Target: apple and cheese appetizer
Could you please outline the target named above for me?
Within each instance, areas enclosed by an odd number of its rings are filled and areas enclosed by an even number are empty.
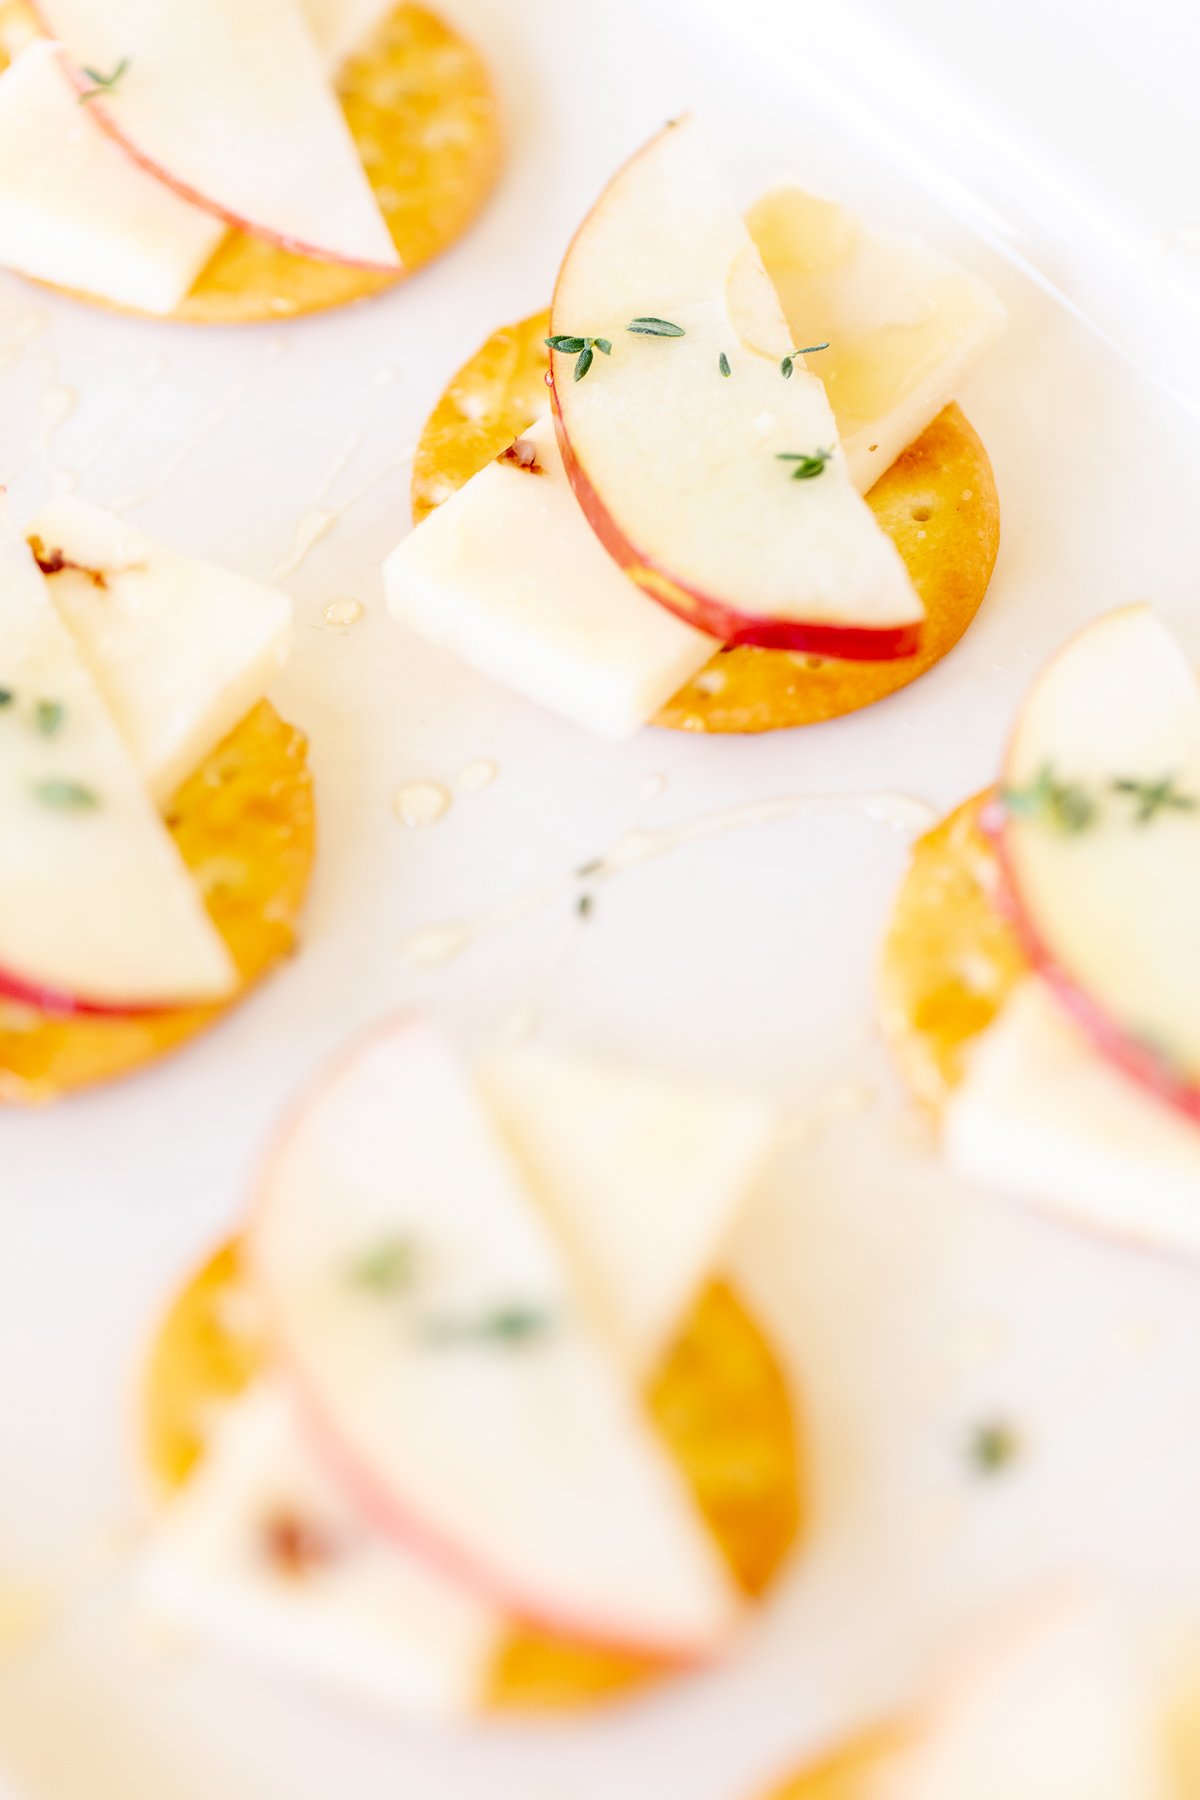
[[[319,310],[378,294],[440,253],[466,230],[492,189],[502,159],[497,105],[478,54],[430,11],[386,0],[2,0],[0,30],[0,266],[121,310],[204,323],[268,320]]]
[[[1008,745],[998,789],[969,802],[917,844],[887,939],[882,976],[883,1021],[914,1091],[941,1114],[946,1154],[967,1178],[1047,1205],[1074,1220],[1154,1245],[1200,1249],[1200,960],[1195,923],[1200,897],[1200,697],[1195,674],[1169,633],[1145,606],[1104,615],[1061,649],[1032,688]]]
[[[296,1108],[265,1163],[244,1231],[182,1293],[157,1338],[145,1390],[146,1448],[162,1501],[141,1573],[149,1613],[187,1635],[383,1708],[463,1715],[482,1710],[575,1706],[628,1691],[721,1653],[748,1607],[779,1573],[801,1522],[799,1451],[789,1387],[765,1338],[721,1270],[730,1236],[773,1141],[772,1110],[752,1099],[527,1048],[470,1075],[427,1023],[405,1017],[383,1027],[326,1073]]]
[[[581,226],[561,267],[551,311],[496,334],[459,374],[428,423],[415,463],[413,500],[417,524],[384,568],[390,610],[401,623],[518,693],[594,732],[624,738],[649,721],[697,731],[754,731],[816,722],[865,705],[911,680],[953,647],[983,600],[998,548],[998,505],[988,455],[952,399],[960,381],[996,336],[1004,312],[989,287],[916,239],[864,223],[837,206],[791,189],[765,196],[744,221],[727,199],[694,123],[671,125],[617,175]]]
[[[927,1701],[817,1761],[773,1790],[769,1800],[1016,1800],[1183,1800],[1168,1746],[1168,1734],[1130,1664],[1112,1618],[1087,1596],[1062,1594],[997,1627],[993,1641],[972,1651]]]
[[[285,595],[220,568],[176,554],[109,513],[67,498],[48,505],[23,537],[5,511],[0,526],[0,1102],[35,1102],[131,1071],[180,1043],[217,1018],[292,949],[313,856],[313,810],[304,739],[263,698],[290,647],[291,605]]]

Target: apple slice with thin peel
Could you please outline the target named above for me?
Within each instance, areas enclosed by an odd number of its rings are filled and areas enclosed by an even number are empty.
[[[875,661],[913,653],[924,611],[899,555],[851,483],[825,390],[794,350],[775,292],[690,120],[669,127],[618,173],[581,226],[562,265],[552,307],[552,337],[567,348],[552,352],[552,396],[564,461],[582,511],[611,556],[644,591],[692,624],[726,641]],[[737,268],[736,321],[731,310],[730,277]]]
[[[1129,1075],[1200,1121],[1200,965],[1196,921],[1200,898],[1200,692],[1193,672],[1174,641],[1148,608],[1139,606],[1114,612],[1093,623],[1058,652],[1025,701],[1004,762],[1002,800],[994,821],[1007,903],[1033,965],[1100,1050]]]
[[[185,198],[233,226],[308,256],[393,272],[400,262],[327,75],[322,55],[297,0],[64,0],[36,0],[36,8],[49,33],[56,38],[92,116],[133,158]]]
[[[283,1366],[291,1372],[329,1461],[375,1521],[426,1550],[511,1613],[583,1639],[685,1659],[715,1651],[732,1627],[739,1606],[731,1582],[683,1482],[615,1358],[591,1323],[558,1248],[460,1066],[431,1028],[403,1019],[384,1028],[333,1071],[301,1107],[269,1161],[249,1235],[250,1254]]]
[[[862,1800],[1015,1800],[1163,1800],[1177,1800],[1151,1710],[1124,1658],[1114,1622],[1086,1596],[1063,1595],[1048,1599],[1023,1617],[1005,1622],[992,1642],[960,1665],[901,1750],[866,1783]]]
[[[372,34],[395,9],[395,0],[301,0],[303,12],[320,49],[325,65],[331,76],[335,76],[344,63],[368,42]]]
[[[14,532],[6,513],[0,520],[0,970],[0,988],[15,997],[59,1011],[127,1011],[223,998],[237,982],[232,961],[171,838],[155,809],[23,539]]]

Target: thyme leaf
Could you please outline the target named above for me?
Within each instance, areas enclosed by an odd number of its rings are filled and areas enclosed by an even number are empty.
[[[100,798],[93,789],[68,778],[51,777],[37,782],[32,787],[33,797],[44,805],[61,811],[82,812],[96,810],[100,805]]]
[[[829,447],[806,453],[778,453],[776,459],[781,461],[795,464],[791,479],[796,480],[810,480],[820,475],[834,455],[833,447]]]
[[[548,1332],[554,1323],[552,1317],[545,1309],[529,1305],[509,1304],[498,1306],[474,1316],[458,1318],[450,1317],[429,1319],[424,1323],[423,1334],[427,1342],[441,1347],[492,1344],[513,1348],[525,1346]]]
[[[686,335],[683,327],[657,317],[641,317],[633,319],[626,327],[627,331],[636,335],[643,335],[666,338],[680,338]]]
[[[1195,812],[1200,804],[1199,799],[1177,789],[1175,775],[1167,774],[1155,782],[1133,778],[1117,778],[1111,784],[1114,792],[1132,798],[1135,802],[1134,821],[1139,825],[1150,823],[1162,811]]]
[[[731,365],[725,352],[721,351],[719,358],[718,367],[722,377],[729,378],[732,373]]]
[[[116,91],[131,65],[131,58],[127,56],[122,58],[108,74],[89,66],[83,66],[81,72],[93,84],[91,88],[79,94],[77,104],[86,104],[103,94],[110,95]]]

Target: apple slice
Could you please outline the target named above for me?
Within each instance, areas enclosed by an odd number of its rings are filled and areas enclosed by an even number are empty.
[[[384,271],[396,270],[400,263],[299,0],[56,0],[36,0],[36,11],[56,39],[93,118],[141,165],[190,202],[235,226],[301,254]]]
[[[863,493],[924,430],[955,396],[964,377],[994,342],[1005,321],[1005,310],[988,284],[915,236],[864,221],[845,208],[791,186],[763,195],[746,216],[752,239],[777,291],[794,343],[829,345],[812,361],[830,401],[852,479]]]
[[[1176,1800],[1150,1710],[1122,1653],[1115,1627],[1106,1614],[1086,1597],[1065,1595],[1046,1601],[1022,1619],[1009,1621],[990,1645],[960,1667],[909,1742],[867,1785],[864,1800],[1048,1800]]]
[[[395,9],[396,0],[302,0],[302,8],[309,27],[317,43],[329,74],[335,76],[350,57],[360,50]]]
[[[291,1369],[332,1464],[377,1522],[445,1559],[460,1577],[513,1615],[564,1630],[572,1637],[683,1658],[711,1652],[723,1641],[738,1612],[732,1583],[681,1479],[629,1383],[589,1320],[556,1246],[464,1074],[440,1039],[424,1025],[402,1020],[383,1029],[335,1070],[301,1108],[269,1162],[249,1238],[252,1259],[284,1366]]]
[[[389,611],[399,622],[497,682],[598,735],[627,739],[709,661],[719,647],[712,639],[648,601],[626,580],[587,526],[567,479],[552,423],[547,417],[527,430],[508,455],[487,466],[404,538],[384,566]]]
[[[292,605],[283,593],[216,566],[170,551],[114,515],[69,497],[52,503],[33,520],[29,533],[56,607],[70,629],[153,797],[163,804],[262,696],[288,656]]]
[[[0,77],[0,264],[28,277],[92,294],[116,304],[155,314],[169,314],[180,304],[226,234],[224,224],[184,200],[131,160],[98,125],[71,82],[54,47],[42,39],[29,45]]]
[[[223,1412],[197,1469],[163,1513],[139,1572],[139,1597],[150,1617],[265,1667],[290,1673],[372,1705],[456,1716],[480,1703],[503,1622],[493,1608],[365,1520],[329,1474],[306,1437],[293,1395],[281,1380],[268,1377]]]
[[[923,609],[898,552],[852,485],[823,386],[797,356],[774,291],[690,121],[670,126],[617,175],[582,225],[563,262],[553,301],[552,336],[566,347],[587,340],[582,359],[570,348],[552,353],[552,393],[563,458],[581,508],[609,554],[640,588],[692,624],[728,642],[875,660],[912,654],[919,641]],[[739,269],[735,323],[728,284]],[[747,314],[756,318],[752,344],[745,341]]]
[[[1148,608],[1139,605],[1101,617],[1060,650],[1031,690],[1007,750],[996,828],[1007,902],[1032,963],[1107,1057],[1194,1119],[1200,1120],[1200,960],[1195,919],[1200,901],[1200,695],[1193,672],[1174,641]]]
[[[1030,976],[1015,993],[975,1048],[965,1079],[952,1094],[944,1117],[944,1141],[950,1163],[970,1180],[1032,1200],[1074,1222],[1135,1241],[1195,1253],[1200,1250],[1200,1132],[1194,1123],[1122,1072],[1065,1013],[1045,983]]]
[[[221,999],[236,985],[235,968],[66,628],[57,614],[30,552],[5,516],[0,522],[0,968],[5,992],[61,1011],[128,1010]]]
[[[656,1370],[704,1282],[711,1276],[767,1157],[774,1129],[772,1109],[753,1097],[529,1048],[501,1057],[481,1071],[481,1089],[517,1161],[565,1243],[571,1246],[634,1378],[642,1382]]]

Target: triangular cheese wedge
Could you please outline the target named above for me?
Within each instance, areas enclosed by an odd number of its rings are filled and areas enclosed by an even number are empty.
[[[236,984],[236,971],[166,828],[160,820],[70,634],[59,618],[27,545],[6,519],[0,522],[0,965],[8,989],[61,1007],[88,1006],[120,1010],[223,998]]]
[[[429,1028],[404,1020],[378,1033],[307,1097],[268,1164],[248,1243],[275,1342],[333,1465],[370,1514],[402,1536],[415,1536],[469,1583],[516,1616],[558,1628],[582,1639],[683,1657],[709,1654],[724,1640],[739,1610],[732,1582],[682,1480],[629,1381],[592,1322],[551,1234],[457,1062]]]
[[[100,127],[80,98],[52,44],[39,40],[23,51],[0,77],[0,264],[28,277],[99,296],[115,304],[154,314],[169,314],[181,303],[225,236],[224,223],[186,201],[129,157]]]
[[[138,1589],[151,1617],[204,1638],[230,1653],[388,1709],[457,1714],[479,1703],[502,1625],[498,1614],[485,1602],[369,1523],[321,1463],[304,1432],[293,1395],[279,1380],[265,1379],[221,1416],[199,1468],[165,1511],[142,1565]]]
[[[114,515],[71,498],[55,501],[34,518],[28,532],[45,570],[52,599],[74,637],[154,798],[164,803],[261,698],[286,659],[291,635],[291,603],[283,593],[216,566],[169,550]]]
[[[656,1370],[703,1284],[712,1275],[767,1156],[772,1134],[772,1110],[762,1101],[690,1083],[530,1048],[509,1054],[487,1066],[480,1075],[483,1092],[510,1147],[577,1264],[635,1378],[645,1380]]]
[[[95,120],[137,161],[181,196],[235,226],[305,255],[391,271],[400,263],[299,0],[60,0],[37,0],[39,11],[84,93],[107,81],[87,104]]]

